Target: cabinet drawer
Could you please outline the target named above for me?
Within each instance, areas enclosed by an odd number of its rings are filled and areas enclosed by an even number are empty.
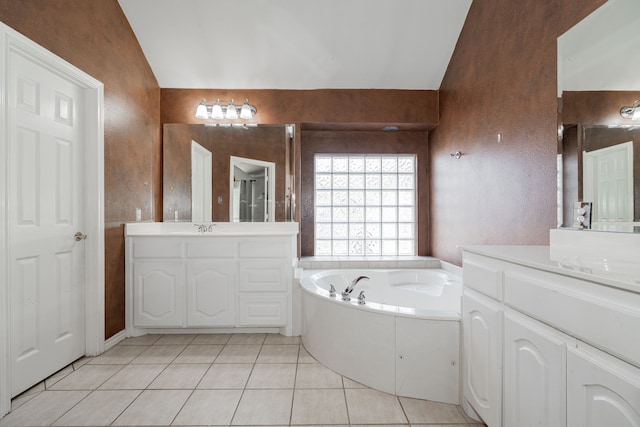
[[[186,249],[187,253],[187,258],[235,258],[237,250],[237,243],[234,239],[222,238],[217,238],[213,239],[209,238],[199,238],[188,241]]]
[[[464,270],[463,278],[464,285],[481,293],[499,301],[502,299],[503,273],[499,262],[486,258],[470,255],[465,255],[463,266]]]
[[[182,242],[178,240],[163,238],[137,238],[132,240],[134,258],[182,258]]]
[[[239,290],[244,292],[249,291],[268,292],[283,292],[288,290],[291,279],[292,272],[290,267],[284,262],[245,261],[239,263]]]
[[[288,317],[287,310],[287,303],[288,299],[286,295],[276,295],[246,294],[239,296],[239,315],[238,322],[239,326],[286,326]]]
[[[640,366],[640,347],[637,343],[640,338],[640,295],[576,279],[517,266],[505,273],[505,303],[527,314],[582,340]]]
[[[270,238],[268,239],[244,239],[239,241],[238,246],[238,253],[240,258],[277,258],[290,259],[293,254],[293,250],[291,244],[291,240],[287,238]]]

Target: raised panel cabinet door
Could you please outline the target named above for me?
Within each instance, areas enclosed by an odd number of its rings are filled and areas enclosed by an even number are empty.
[[[134,327],[181,327],[183,323],[183,311],[184,267],[182,262],[176,261],[138,261],[133,264],[133,298],[134,302],[133,319]]]
[[[236,320],[236,294],[237,284],[236,263],[225,261],[201,260],[197,261],[188,261],[187,266],[187,326],[235,326]]]
[[[579,345],[576,349],[569,348],[567,356],[567,427],[640,427],[640,369],[591,347]]]
[[[504,427],[527,427],[532,426],[558,427],[566,425],[566,391],[565,377],[566,356],[565,343],[560,334],[526,317],[513,313],[506,313],[504,323],[504,423]]]
[[[471,405],[477,413],[489,427],[501,427],[502,417],[502,309],[497,303],[470,290],[465,290],[463,297],[463,333],[464,339],[463,396]]]

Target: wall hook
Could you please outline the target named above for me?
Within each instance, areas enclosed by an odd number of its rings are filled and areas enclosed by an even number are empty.
[[[463,154],[459,151],[454,152],[456,153],[451,153],[450,156],[456,158],[456,159],[460,159],[460,158],[462,155]]]

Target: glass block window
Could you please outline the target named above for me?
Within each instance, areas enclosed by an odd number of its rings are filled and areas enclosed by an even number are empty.
[[[350,256],[359,256],[416,255],[415,237],[416,233],[416,155],[341,155],[317,154],[315,161],[315,255]]]

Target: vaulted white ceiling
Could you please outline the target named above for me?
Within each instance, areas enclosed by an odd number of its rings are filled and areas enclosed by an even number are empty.
[[[195,0],[118,0],[161,87],[168,88],[279,89],[402,89],[435,90],[439,88],[467,14],[472,0]]]

